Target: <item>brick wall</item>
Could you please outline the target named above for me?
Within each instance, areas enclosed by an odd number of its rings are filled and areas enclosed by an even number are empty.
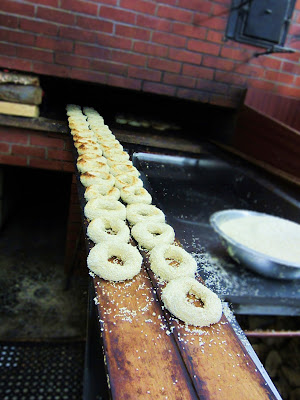
[[[0,67],[89,81],[104,84],[205,102],[225,106],[236,106],[244,88],[249,86],[268,90],[287,96],[300,97],[300,81],[299,52],[292,54],[283,53],[254,57],[254,53],[263,49],[223,39],[231,0],[164,0],[158,1],[136,0],[93,0],[89,1],[77,0],[1,0],[0,11]],[[297,1],[285,46],[300,50],[300,0]]]
[[[67,173],[73,173],[73,177],[71,187],[66,241],[65,260],[65,268],[67,272],[70,269],[73,258],[76,242],[80,230],[81,222],[80,209],[78,199],[74,170],[74,164],[71,149],[71,140],[69,136],[56,133],[49,133],[23,129],[17,128],[0,126],[0,164],[11,165],[61,171]],[[85,264],[84,253],[80,252],[80,259],[76,261],[83,271]],[[81,249],[84,249],[84,243],[81,243]]]

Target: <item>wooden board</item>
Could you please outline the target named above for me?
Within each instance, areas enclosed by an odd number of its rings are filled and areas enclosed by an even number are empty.
[[[175,318],[164,308],[160,298],[162,286],[148,267],[147,253],[142,253],[144,260],[142,271],[131,281],[120,283],[110,283],[94,275],[95,304],[99,318],[99,333],[102,337],[103,348],[112,399],[166,399],[170,400],[195,399],[231,399],[260,400],[281,399],[271,389],[247,351],[248,342],[242,343],[237,336],[225,315],[223,315],[219,323],[210,327],[198,328],[187,326]],[[85,202],[83,198],[84,191],[78,177],[80,201],[83,210]],[[92,242],[87,240],[89,250],[93,246]],[[86,229],[88,222],[84,217],[84,224]]]
[[[0,114],[13,115],[21,116],[26,117],[35,117],[35,118],[39,116],[39,108],[35,105],[30,105],[14,103],[0,101]]]
[[[14,72],[8,72],[0,71],[0,84],[5,83],[12,83],[17,84],[28,85],[39,86],[40,84],[39,77],[34,75],[22,74]]]
[[[298,179],[300,178],[300,160],[299,156],[300,138],[300,132],[248,106],[244,105],[239,112],[232,141],[232,146],[242,153],[268,164],[272,167],[280,170],[287,174],[291,175]]]
[[[39,87],[26,85],[4,84],[0,86],[0,100],[24,104],[39,105],[42,101],[42,89]]]

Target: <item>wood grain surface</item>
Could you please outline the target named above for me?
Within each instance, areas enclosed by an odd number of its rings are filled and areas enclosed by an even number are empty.
[[[0,114],[14,115],[18,116],[27,117],[35,117],[35,118],[39,116],[39,110],[38,106],[34,105],[22,104],[10,102],[0,101]]]
[[[242,343],[238,337],[224,314],[219,322],[210,327],[198,328],[186,325],[171,315],[163,306],[160,295],[164,284],[158,280],[149,267],[147,252],[142,252],[144,261],[141,273],[130,281],[119,283],[108,282],[94,276],[95,301],[99,317],[99,333],[102,337],[112,399],[232,399],[261,400],[279,398],[274,395],[247,351],[248,342]]]
[[[273,392],[250,356],[247,351],[248,342],[242,343],[224,313],[219,323],[209,327],[201,328],[186,325],[171,315],[164,307],[160,296],[163,285],[150,270],[147,252],[141,251],[144,260],[141,272],[130,281],[116,283],[106,281],[94,275],[95,305],[99,319],[98,332],[101,336],[111,398],[117,400],[159,399],[176,400],[190,399],[213,400],[234,400],[238,399],[255,400],[280,399],[280,396]],[[77,175],[78,189],[82,211],[86,202],[83,197],[84,190]],[[89,221],[83,217],[83,223],[86,230]],[[88,250],[93,247],[93,243],[87,239]]]

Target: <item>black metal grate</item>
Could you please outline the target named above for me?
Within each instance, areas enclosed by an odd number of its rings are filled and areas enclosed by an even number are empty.
[[[85,342],[51,343],[0,343],[0,400],[77,400],[82,399]]]

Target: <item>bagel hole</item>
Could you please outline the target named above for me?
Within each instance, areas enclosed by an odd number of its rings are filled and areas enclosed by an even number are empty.
[[[105,232],[110,235],[115,235],[118,233],[111,228],[107,228],[106,230],[105,228]]]
[[[188,303],[192,304],[194,306],[199,308],[203,308],[204,306],[204,302],[203,304],[202,300],[197,297],[192,293],[188,293],[186,297],[187,297],[187,299]]]
[[[179,267],[180,263],[180,262],[174,259],[171,258],[167,258],[165,259],[168,264],[172,267],[176,268]]]
[[[111,257],[107,260],[113,264],[124,265],[123,260],[116,256],[113,256]]]

